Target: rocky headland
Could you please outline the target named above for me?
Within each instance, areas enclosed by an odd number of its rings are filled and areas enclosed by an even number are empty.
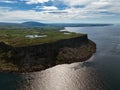
[[[76,37],[67,39],[59,40],[54,42],[41,44],[39,45],[28,46],[20,47],[14,47],[3,42],[0,42],[0,71],[15,72],[26,72],[39,71],[44,70],[50,67],[60,64],[67,64],[75,62],[81,62],[86,60],[90,58],[96,50],[96,45],[93,41],[89,40],[86,34],[79,37]]]

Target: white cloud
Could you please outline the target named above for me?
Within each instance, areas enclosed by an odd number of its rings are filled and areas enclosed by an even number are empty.
[[[9,10],[12,8],[6,7],[0,7],[0,21],[9,21],[18,22],[24,20],[22,21],[26,20],[35,21],[40,21],[55,22],[67,22],[75,20],[85,19],[90,18],[99,18],[108,17],[112,17],[115,15],[107,15],[101,14],[98,12],[103,10],[94,9],[96,10],[86,9],[85,7],[84,9],[80,8],[79,9],[73,8],[68,8],[64,10],[57,10],[59,9],[53,10],[54,11],[48,9],[48,6],[47,9],[48,10],[44,11],[37,12],[34,10],[29,10],[25,11],[21,10],[13,10],[15,11],[11,10],[13,11]],[[96,11],[97,10],[99,11]]]
[[[8,21],[12,22],[10,21],[17,22],[24,20],[22,21],[26,20],[35,21],[40,21],[55,22],[63,22],[67,21],[72,20],[72,18],[76,15],[73,13],[71,13],[71,10],[56,10],[53,12],[58,12],[58,14],[53,13],[49,13],[53,11],[49,10],[51,11],[47,10],[49,11],[36,12],[35,10],[29,10],[25,11],[19,10],[10,11],[8,10],[9,11],[4,12],[3,7],[1,12],[0,10],[0,21],[3,21],[6,22],[4,21],[8,22]],[[63,12],[69,12],[67,13],[61,13]],[[6,9],[7,10],[7,7]]]
[[[91,12],[95,12],[102,11],[102,10],[107,12],[114,13],[120,13],[120,1],[114,0],[115,1],[111,0],[101,0],[97,2],[92,2],[91,4],[87,5],[85,9],[90,11]],[[100,13],[99,12],[99,14],[100,14]]]
[[[23,0],[21,1],[26,1],[26,4],[35,4],[48,2],[50,0]]]
[[[7,3],[12,3],[10,4],[14,3],[17,3],[17,1],[9,0],[0,0],[0,2]]]
[[[36,6],[36,8],[34,9],[41,10],[46,10],[44,11],[48,10],[52,10],[51,11],[59,9],[57,7],[53,6]]]
[[[99,6],[97,7],[102,6],[106,6],[111,4],[109,2],[105,2],[101,1],[102,2],[96,2],[90,3],[94,6]]]
[[[33,10],[21,11],[23,10],[18,10],[14,11],[6,11],[8,12],[1,11],[0,14],[0,21],[5,21],[3,22],[8,21],[14,21],[12,22],[18,21],[18,22],[22,20],[40,21],[42,20],[43,21],[55,21],[53,22],[58,21],[60,21],[61,20],[60,15],[53,14],[48,12],[43,12],[45,11],[41,12],[37,12]],[[63,19],[65,20],[64,17]]]
[[[89,13],[98,12],[98,11],[102,11],[102,10],[116,13],[120,12],[120,0],[60,0],[58,1],[62,1],[62,2],[70,7],[79,6],[83,5],[85,7],[81,9],[85,11],[83,13],[87,11],[89,11]]]
[[[42,21],[59,22],[67,22],[75,20],[88,19],[93,19],[94,21],[94,18],[100,19],[107,18],[114,18],[119,17],[120,13],[120,1],[118,0],[59,0],[61,1],[65,4],[70,6],[63,10],[59,10],[59,7],[53,6],[38,6],[32,10],[25,10],[27,11],[19,10],[11,10],[11,8],[7,7],[0,7],[0,21],[18,21],[25,20]],[[29,4],[43,3],[48,1],[50,0],[26,0],[26,3]],[[73,7],[77,5],[85,5],[85,7],[80,8],[76,7],[78,8]],[[37,12],[38,11],[40,12]],[[118,19],[119,21],[119,18]]]
[[[9,11],[13,8],[9,7],[0,7],[0,14],[3,12]]]
[[[58,0],[64,2],[65,4],[70,6],[83,5],[90,4],[91,2],[98,1],[96,0]]]

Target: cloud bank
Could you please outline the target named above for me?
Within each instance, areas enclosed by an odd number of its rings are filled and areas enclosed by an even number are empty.
[[[5,7],[3,6],[0,7],[0,21],[11,21],[16,22],[30,20],[38,21],[55,22],[91,22],[111,22],[119,23],[120,21],[120,1],[118,0],[1,0],[0,3],[8,3],[11,5]],[[21,6],[24,5],[24,9],[23,7],[22,10],[20,6],[17,10],[16,8],[19,3]],[[16,7],[14,7],[10,4],[13,4],[13,2]],[[31,8],[28,8],[29,7]]]

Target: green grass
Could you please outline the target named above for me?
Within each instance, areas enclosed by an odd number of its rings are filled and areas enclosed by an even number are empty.
[[[26,28],[22,29],[16,29],[12,28],[10,29],[0,29],[0,42],[5,42],[7,44],[11,45],[15,47],[28,46],[37,45],[45,43],[48,43],[63,39],[67,39],[80,36],[84,35],[82,34],[71,33],[66,35],[66,34],[63,33],[65,32],[61,32],[60,33],[59,28],[35,28],[37,29],[33,28],[28,28],[30,29]],[[47,37],[37,38],[28,38],[24,37],[27,35],[47,35]]]

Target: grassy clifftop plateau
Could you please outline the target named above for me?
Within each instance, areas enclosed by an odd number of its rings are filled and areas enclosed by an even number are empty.
[[[56,65],[59,64],[68,63],[79,62],[84,61],[91,57],[92,55],[96,50],[96,44],[88,39],[87,35],[85,34],[79,34],[67,32],[60,32],[58,28],[48,28],[46,29],[42,28],[40,29],[35,29],[37,30],[32,29],[26,30],[4,30],[0,30],[0,71],[8,71],[13,72],[11,71],[18,72],[23,72],[38,71],[43,70]]]
[[[68,39],[74,37],[82,36],[83,34],[70,33],[66,31],[64,32],[60,32],[59,29],[61,28],[40,28],[38,29],[32,28],[28,29],[20,29],[22,30],[16,29],[0,29],[0,42],[3,42],[9,45],[16,47],[28,46],[37,45],[45,43],[48,43],[63,39]]]

